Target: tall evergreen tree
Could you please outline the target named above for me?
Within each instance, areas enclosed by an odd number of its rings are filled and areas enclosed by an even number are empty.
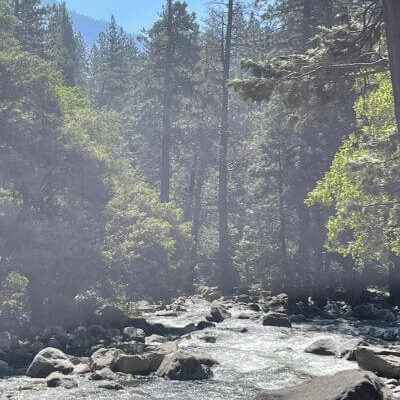
[[[70,17],[65,3],[53,5],[49,12],[48,31],[46,41],[46,50],[47,56],[52,62],[57,70],[62,72],[64,83],[68,86],[72,86],[82,82],[82,75],[85,55],[84,52],[84,45],[80,36],[74,31]]]
[[[135,69],[135,61],[137,57],[137,49],[133,38],[122,29],[118,27],[115,18],[111,17],[107,31],[99,34],[98,42],[93,48],[91,54],[91,74],[89,83],[91,96],[95,104],[100,107],[112,108],[120,111],[126,103],[130,92],[132,91],[133,77],[133,73]]]
[[[17,20],[16,36],[23,50],[38,55],[43,56],[45,52],[46,17],[48,13],[48,9],[42,6],[40,0],[14,0],[14,14]]]

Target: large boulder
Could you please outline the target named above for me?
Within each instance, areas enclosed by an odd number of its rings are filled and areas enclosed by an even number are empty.
[[[101,370],[107,367],[110,367],[115,357],[123,354],[123,351],[119,349],[113,348],[108,349],[104,348],[102,348],[94,352],[90,358],[90,363],[91,369],[95,371],[97,370]]]
[[[327,338],[323,339],[320,339],[306,347],[305,352],[308,353],[319,355],[330,356],[335,356],[337,353],[338,347],[335,342],[331,339]]]
[[[341,342],[338,348],[338,349],[337,353],[338,357],[343,358],[349,361],[356,361],[356,351],[358,347],[366,344],[360,339],[356,338],[343,342]]]
[[[133,327],[125,327],[122,332],[124,339],[142,343],[145,343],[145,333],[142,329]]]
[[[206,316],[207,321],[211,322],[220,323],[224,321],[226,319],[231,317],[231,314],[221,305],[213,305],[211,308],[209,315]]]
[[[74,370],[74,366],[67,356],[61,351],[61,350],[49,347],[42,350],[35,356],[26,373],[27,376],[33,378],[45,378],[53,372],[60,372],[64,374],[69,374]]]
[[[185,381],[194,380],[205,380],[212,377],[212,372],[209,366],[202,364],[198,358],[192,356],[188,356],[177,352],[165,356],[163,361],[157,371],[157,375],[160,377],[171,380]]]
[[[269,312],[264,316],[263,320],[263,324],[264,326],[285,327],[290,328],[293,326],[292,325],[287,315],[283,313],[279,312]]]
[[[68,376],[65,375],[59,372],[53,372],[46,378],[46,382],[47,386],[52,388],[61,387],[67,389],[71,389],[75,388],[79,385],[78,384],[72,377]]]
[[[377,377],[372,373],[354,370],[340,372],[332,376],[328,376],[318,377],[296,386],[285,389],[267,391],[257,396],[255,400],[381,400],[390,399],[390,395],[386,394]]]
[[[362,346],[357,348],[356,353],[356,358],[359,365],[362,369],[373,372],[382,377],[400,379],[400,351],[390,349],[374,347],[366,347]]]
[[[165,354],[154,352],[147,353],[134,355],[121,354],[116,356],[113,361],[111,367],[114,372],[119,372],[127,374],[138,375],[147,375],[153,372],[156,372],[163,360]]]

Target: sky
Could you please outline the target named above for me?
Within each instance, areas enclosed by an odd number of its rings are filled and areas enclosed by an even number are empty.
[[[68,8],[81,14],[89,16],[96,19],[109,21],[111,15],[115,16],[117,23],[130,33],[138,33],[143,28],[149,28],[155,20],[157,20],[165,0],[66,0]],[[200,19],[204,16],[206,11],[209,0],[186,0],[190,11],[196,12]]]

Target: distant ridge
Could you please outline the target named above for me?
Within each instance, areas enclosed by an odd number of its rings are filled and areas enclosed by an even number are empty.
[[[92,46],[96,43],[99,33],[106,30],[108,26],[108,22],[103,20],[97,20],[91,17],[80,14],[74,11],[69,9],[69,13],[73,22],[74,27],[76,31],[81,33],[85,41],[88,46]],[[42,0],[42,5],[49,5],[54,4],[58,2],[57,0]]]

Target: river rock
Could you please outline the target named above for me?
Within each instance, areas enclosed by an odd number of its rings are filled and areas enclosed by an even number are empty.
[[[138,354],[142,354],[146,351],[147,347],[144,343],[134,342],[136,341],[129,341],[131,342],[126,342],[118,343],[114,344],[114,348],[118,349],[127,354],[134,355]]]
[[[203,320],[198,323],[196,327],[196,330],[203,330],[209,328],[215,327],[216,326],[215,323],[211,322],[212,321],[207,321]]]
[[[381,400],[390,399],[390,395],[386,394],[381,384],[376,376],[373,373],[354,370],[340,372],[332,376],[328,376],[318,377],[293,387],[285,389],[267,391],[257,396],[255,400]]]
[[[101,389],[109,390],[118,391],[123,389],[123,386],[121,384],[114,382],[110,383],[104,383],[99,385],[98,387]]]
[[[79,385],[78,384],[72,377],[68,376],[65,375],[59,372],[53,372],[46,378],[46,382],[47,386],[52,388],[61,387],[67,389],[71,389],[75,388]]]
[[[222,297],[221,293],[217,287],[213,287],[201,286],[197,289],[196,293],[201,297],[206,300],[210,302],[220,299]]]
[[[268,312],[265,316],[263,320],[263,325],[266,326],[285,327],[290,328],[293,326],[292,325],[287,315],[287,314],[282,313],[278,312]]]
[[[319,355],[328,356],[335,356],[337,353],[337,346],[335,342],[331,339],[327,338],[323,339],[320,339],[306,347],[305,352],[308,353]]]
[[[124,328],[122,333],[124,338],[128,340],[134,341],[136,342],[145,343],[145,333],[142,329],[133,327],[127,327],[125,328]]]
[[[122,350],[115,348],[105,349],[107,348],[102,348],[94,352],[90,358],[90,363],[91,369],[95,371],[97,370],[101,370],[107,367],[110,367],[113,361],[116,356],[124,354]]]
[[[38,378],[45,378],[53,372],[60,372],[64,374],[68,374],[72,372],[74,368],[74,366],[69,359],[61,350],[49,347],[42,350],[35,356],[26,373],[27,377]]]
[[[356,358],[359,365],[362,369],[373,372],[383,377],[398,379],[400,378],[400,351],[390,349],[374,347],[366,347],[362,346],[357,348],[356,353]]]
[[[207,343],[216,343],[217,339],[215,335],[212,333],[206,333],[197,337],[199,338],[199,339]]]
[[[157,375],[160,377],[171,380],[185,381],[194,380],[205,380],[212,377],[211,369],[207,366],[201,363],[196,357],[184,355],[178,352],[167,355],[157,370]]]
[[[107,367],[100,370],[95,371],[91,374],[89,379],[92,380],[96,381],[103,380],[114,381],[118,379],[118,375],[113,372],[110,368]]]
[[[212,322],[219,323],[223,322],[226,319],[231,317],[231,314],[221,305],[215,305],[211,307],[210,314],[206,316],[207,321]]]
[[[115,357],[112,363],[111,367],[114,372],[119,372],[127,374],[138,375],[147,375],[153,372],[156,372],[158,368],[162,362],[165,355],[161,353],[157,352],[134,355],[120,354]]]
[[[262,311],[260,305],[255,303],[252,303],[248,305],[248,307],[251,311],[258,312]]]
[[[275,296],[267,298],[265,303],[264,308],[267,311],[272,310],[277,312],[286,313],[288,305],[288,298],[287,294],[283,293],[282,293]]]
[[[89,365],[85,363],[81,363],[74,365],[73,375],[83,375],[87,374],[91,372],[91,369]]]
[[[360,339],[354,338],[356,339],[351,339],[345,342],[341,342],[338,348],[337,353],[338,357],[343,358],[349,361],[356,361],[356,351],[359,346],[364,345],[366,344]]]
[[[10,351],[12,346],[12,336],[10,332],[6,331],[0,333],[0,350],[2,350],[6,352]]]

